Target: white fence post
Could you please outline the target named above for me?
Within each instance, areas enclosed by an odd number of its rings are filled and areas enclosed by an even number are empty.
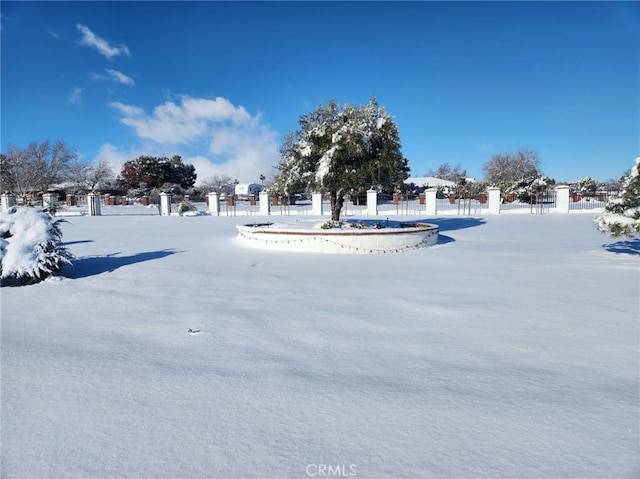
[[[367,214],[370,216],[378,216],[377,200],[378,194],[377,190],[372,188],[367,191]]]
[[[260,214],[266,216],[270,215],[270,198],[268,192],[262,190],[259,194],[259,204]]]
[[[101,216],[101,195],[93,193],[88,193],[87,198],[88,216]]]
[[[1,195],[2,211],[8,211],[11,207],[15,205],[15,199],[13,194],[9,193],[4,193]]]
[[[500,189],[496,187],[490,187],[487,189],[488,195],[488,210],[489,214],[499,214],[500,212],[501,200]]]
[[[43,207],[47,208],[55,207],[57,204],[57,193],[52,193],[48,192],[43,194],[42,198],[43,202]]]
[[[171,203],[172,195],[169,193],[160,193],[160,212],[161,216],[169,216],[171,213]]]
[[[555,187],[556,195],[556,199],[555,212],[560,213],[569,213],[569,191],[570,189],[568,185],[559,185]]]
[[[217,192],[211,192],[207,194],[208,200],[208,202],[209,212],[214,215],[218,216],[220,212],[219,197]]]
[[[436,194],[437,190],[434,188],[430,188],[425,191],[425,210],[427,215],[436,215]]]
[[[312,196],[312,214],[314,215],[318,215],[322,216],[323,214],[323,194],[321,193],[313,193]]]

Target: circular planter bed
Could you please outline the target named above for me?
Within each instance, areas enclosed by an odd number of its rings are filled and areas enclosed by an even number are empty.
[[[255,223],[236,226],[239,241],[252,247],[265,249],[320,253],[333,253],[360,254],[400,252],[435,245],[438,241],[439,227],[432,224],[413,222],[404,222],[384,220],[350,220],[338,222],[316,222],[303,221],[292,223]]]

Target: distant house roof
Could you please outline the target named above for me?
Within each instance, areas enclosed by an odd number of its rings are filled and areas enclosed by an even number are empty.
[[[442,179],[434,177],[409,177],[405,182],[405,184],[413,183],[417,186],[430,186],[434,187],[441,186],[454,186],[455,182]]]

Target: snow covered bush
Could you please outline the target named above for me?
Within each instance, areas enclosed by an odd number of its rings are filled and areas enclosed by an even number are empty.
[[[594,223],[597,229],[614,237],[618,237],[623,235],[629,237],[640,237],[640,156],[638,156],[632,169],[629,175],[624,181],[622,191],[619,196],[609,201],[606,207],[607,214],[599,216],[594,219]]]
[[[31,207],[13,207],[8,211],[0,213],[0,281],[2,285],[19,285],[36,283],[43,280],[61,268],[64,263],[70,263],[74,256],[61,244],[62,234],[58,224],[63,220],[55,220],[46,213]]]
[[[180,216],[197,216],[199,213],[198,209],[187,199],[183,199],[183,200],[178,206],[177,211]]]
[[[591,194],[595,194],[598,188],[596,181],[589,177],[584,177],[579,180],[571,185],[573,191],[581,193]]]
[[[514,182],[506,191],[507,195],[514,194],[518,200],[523,203],[535,204],[539,194],[549,189],[555,184],[556,181],[543,175],[536,177],[531,177],[527,179]]]

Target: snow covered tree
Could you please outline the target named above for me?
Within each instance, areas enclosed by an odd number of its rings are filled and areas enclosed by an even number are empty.
[[[61,244],[62,234],[58,224],[63,220],[55,220],[46,213],[31,207],[13,207],[8,211],[0,213],[0,281],[2,285],[21,285],[35,283],[43,280],[61,268],[64,263],[70,263],[74,256]]]
[[[65,188],[68,192],[74,192],[79,191],[86,192],[97,191],[104,188],[113,189],[115,185],[115,175],[111,166],[107,160],[103,159],[91,164],[89,164],[75,161],[69,168],[68,179],[67,180],[69,187]]]
[[[572,191],[587,195],[594,195],[598,188],[598,186],[595,180],[588,176],[582,178],[575,182],[570,183]]]
[[[594,219],[594,223],[597,229],[614,237],[618,237],[623,235],[631,238],[636,237],[640,237],[640,155],[635,159],[635,164],[623,184],[623,188],[619,196],[611,200],[606,207],[607,214],[599,216]]]
[[[465,178],[467,174],[466,170],[462,168],[460,164],[453,167],[448,163],[442,163],[435,169],[430,169],[424,176],[443,179],[448,181],[459,182],[461,178]]]
[[[31,143],[25,148],[20,148],[14,145],[8,145],[7,153],[3,155],[0,176],[1,190],[6,191],[12,191],[17,195],[23,197],[30,193],[45,191],[52,186],[66,180],[69,166],[77,157],[77,152],[60,140],[52,145],[48,140],[41,143]]]
[[[359,106],[346,104],[341,108],[332,100],[326,106],[320,105],[315,111],[302,115],[299,119],[300,130],[288,133],[280,150],[281,160],[277,167],[279,171],[270,189],[281,192],[288,196],[303,192],[324,191],[329,193],[331,201],[332,219],[338,222],[346,193],[361,193],[373,186],[392,191],[401,187],[408,174],[407,159],[402,156],[398,130],[394,119],[372,98],[368,104]]]
[[[203,181],[200,186],[203,191],[207,192],[226,193],[228,194],[233,193],[234,188],[232,187],[233,180],[230,176],[218,174],[214,174]]]
[[[512,184],[505,189],[505,193],[510,194],[515,194],[518,201],[525,203],[535,204],[542,193],[549,189],[555,185],[555,180],[544,176],[540,176],[538,177],[530,177]]]
[[[536,152],[532,150],[521,149],[515,154],[510,153],[494,155],[483,167],[485,175],[485,180],[490,184],[501,188],[504,192],[513,185],[522,182],[529,182],[542,176],[540,168],[540,161]]]

